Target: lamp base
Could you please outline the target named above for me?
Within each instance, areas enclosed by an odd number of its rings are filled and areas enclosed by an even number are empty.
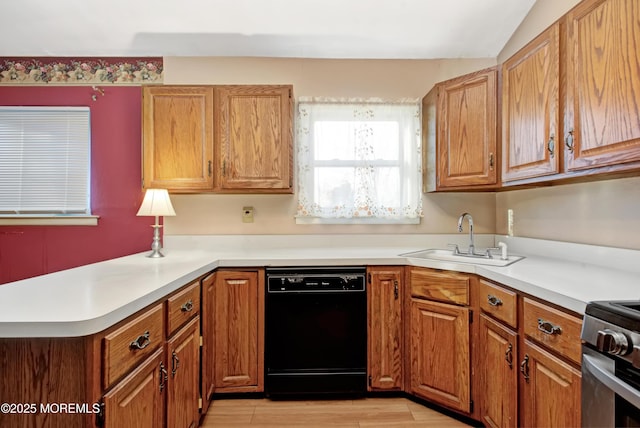
[[[161,253],[162,245],[160,239],[160,229],[163,225],[159,225],[156,218],[156,224],[151,226],[154,228],[153,240],[151,246],[152,252],[146,257],[151,258],[160,258],[165,256]]]
[[[145,257],[152,258],[160,258],[165,256],[163,255],[159,249],[155,250],[155,248],[150,254]]]

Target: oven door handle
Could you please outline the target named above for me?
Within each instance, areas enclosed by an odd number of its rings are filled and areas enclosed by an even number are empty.
[[[596,358],[583,354],[583,368],[589,373],[594,376],[597,380],[608,388],[617,395],[623,398],[635,407],[636,409],[640,409],[640,392],[615,376],[615,374],[600,365]]]

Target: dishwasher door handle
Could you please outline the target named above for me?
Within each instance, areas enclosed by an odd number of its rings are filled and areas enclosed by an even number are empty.
[[[640,409],[640,392],[615,376],[615,373],[612,372],[603,367],[598,363],[597,359],[589,355],[583,354],[583,369],[587,372],[617,395],[621,397],[633,405],[636,409]]]

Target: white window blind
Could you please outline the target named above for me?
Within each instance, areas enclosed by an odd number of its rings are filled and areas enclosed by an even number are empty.
[[[298,210],[296,218],[299,223],[317,222],[322,223],[418,223],[422,215],[420,133],[420,103],[416,100],[405,102],[386,102],[378,100],[338,100],[301,98],[298,104],[297,126]]]
[[[0,107],[0,215],[67,214],[90,215],[90,112],[88,107]]]

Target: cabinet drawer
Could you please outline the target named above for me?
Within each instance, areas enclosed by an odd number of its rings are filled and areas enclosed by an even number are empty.
[[[582,321],[580,318],[568,314],[548,306],[542,303],[525,298],[523,307],[524,317],[524,331],[527,336],[579,364],[581,360],[581,344],[580,337]]]
[[[141,314],[121,327],[106,335],[103,340],[103,387],[106,388],[151,354],[156,349],[164,343],[164,328],[163,305],[159,304],[146,310]]]
[[[193,317],[200,312],[200,291],[199,282],[195,281],[176,294],[167,299],[168,304],[167,307],[168,314],[167,318],[168,322],[167,329],[168,336],[170,336]]]
[[[517,297],[516,293],[499,286],[480,279],[479,292],[480,290],[480,308],[486,313],[501,321],[515,328],[517,327]]]
[[[411,296],[415,297],[454,303],[462,305],[469,305],[469,284],[470,280],[468,275],[452,272],[443,272],[419,269],[412,269],[410,274]]]

